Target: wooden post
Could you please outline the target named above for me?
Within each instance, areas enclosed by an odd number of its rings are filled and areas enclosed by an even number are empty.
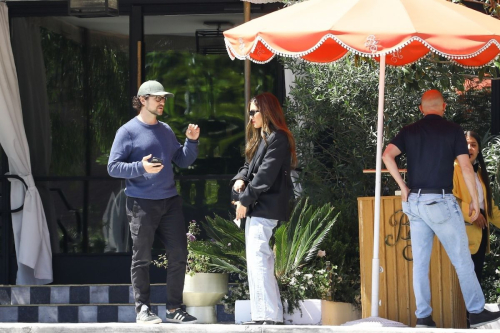
[[[132,5],[131,8],[129,20],[129,53],[130,57],[129,68],[130,77],[129,86],[129,101],[131,101],[133,96],[136,96],[138,89],[144,80],[145,79],[144,66],[144,57],[145,53],[144,40],[144,24],[143,7],[140,5]],[[137,116],[137,111],[133,109],[130,102],[130,118]]]
[[[377,299],[378,317],[400,322],[411,327],[415,327],[416,321],[415,312],[416,306],[413,288],[413,257],[411,249],[410,227],[408,218],[402,211],[401,196],[382,196],[381,201],[380,213],[379,256],[379,267],[381,267],[379,285],[379,295]],[[435,236],[430,264],[431,303],[433,310],[432,316],[438,327],[443,328],[466,328],[466,310],[456,272],[439,240]],[[366,318],[372,315],[372,281],[371,277],[373,261],[373,238],[375,206],[375,197],[358,197],[359,235],[360,257],[362,317]]]

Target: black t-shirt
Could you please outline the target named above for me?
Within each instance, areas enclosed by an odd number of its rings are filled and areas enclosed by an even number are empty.
[[[453,186],[453,181],[454,161],[458,155],[468,154],[468,149],[466,139],[463,131],[460,126],[444,119],[440,116],[431,114],[418,121],[403,128],[391,142],[400,149],[402,153],[406,153],[407,159],[407,184],[410,189],[444,189],[451,190]]]

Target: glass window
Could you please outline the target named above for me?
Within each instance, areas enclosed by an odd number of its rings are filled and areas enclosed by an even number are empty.
[[[122,16],[110,18],[40,17],[13,18],[11,24],[12,43],[20,88],[24,119],[34,177],[42,199],[50,233],[53,253],[117,253],[130,252],[130,241],[123,199],[124,182],[110,177],[107,172],[107,160],[117,129],[131,118],[130,111],[131,102],[128,96],[129,72],[129,17]],[[185,129],[190,122],[201,126],[200,150],[199,157],[190,168],[174,168],[177,189],[183,199],[186,221],[203,219],[208,215],[218,214],[227,218],[231,211],[229,181],[242,165],[245,133],[244,76],[244,62],[230,60],[221,41],[222,37],[216,36],[215,47],[196,31],[203,29],[213,30],[212,20],[232,21],[235,25],[242,20],[242,14],[215,15],[145,16],[146,78],[159,80],[176,97],[167,101],[166,111],[160,120],[170,124],[181,143],[185,140]],[[252,93],[256,94],[265,91],[275,92],[277,67],[275,61],[266,65],[252,66]],[[155,248],[163,248],[161,244],[155,243]]]
[[[243,152],[245,139],[244,61],[231,61],[226,51],[221,31],[217,36],[217,28],[220,26],[225,29],[229,27],[229,22],[238,23],[243,20],[242,14],[216,15],[152,16],[145,17],[146,75],[146,79],[154,79],[162,83],[167,91],[174,93],[175,97],[167,100],[164,114],[158,119],[167,123],[174,131],[179,142],[184,143],[186,126],[190,123],[197,123],[201,129],[198,158],[191,167],[184,169],[174,167],[174,171],[178,178],[178,190],[183,199],[185,217],[186,221],[204,219],[215,214],[228,218],[233,209],[230,203],[230,191],[229,182],[244,162]],[[275,93],[277,65],[274,61],[266,65],[252,65],[252,95],[267,91]],[[204,31],[206,38],[199,32]],[[217,21],[226,23],[218,25]]]
[[[25,127],[30,151],[33,172],[41,196],[51,235],[53,253],[103,253],[106,247],[105,213],[112,191],[119,192],[120,182],[109,177],[106,169],[107,157],[117,129],[130,118],[130,102],[128,97],[129,67],[128,37],[129,31],[129,17],[123,16],[110,18],[41,17],[12,19],[12,45],[18,74]]]

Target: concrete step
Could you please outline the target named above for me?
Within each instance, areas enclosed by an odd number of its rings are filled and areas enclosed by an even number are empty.
[[[365,333],[367,332],[376,333],[465,333],[469,330],[461,329],[422,328],[424,329],[410,328],[376,327],[356,326],[345,327],[341,326],[264,326],[228,325],[214,324],[210,325],[196,324],[185,325],[171,324],[164,323],[157,325],[125,324],[118,323],[110,324],[26,324],[17,323],[13,324],[0,324],[0,333],[60,333],[64,332],[79,333],[99,333],[103,332],[110,333],[141,333],[145,331],[150,332],[195,333],[306,333]],[[486,331],[491,332],[499,333],[500,330],[494,329]]]

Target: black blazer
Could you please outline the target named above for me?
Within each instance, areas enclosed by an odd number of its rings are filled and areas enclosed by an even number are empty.
[[[293,187],[290,174],[291,164],[291,155],[287,136],[285,132],[278,130],[270,134],[267,138],[267,146],[265,141],[261,140],[258,148],[250,163],[246,162],[244,166],[240,168],[238,173],[231,181],[232,186],[236,180],[243,179],[247,184],[245,189],[239,196],[239,200],[242,205],[248,208],[247,216],[258,217],[286,221],[289,219],[290,201],[293,197]]]

